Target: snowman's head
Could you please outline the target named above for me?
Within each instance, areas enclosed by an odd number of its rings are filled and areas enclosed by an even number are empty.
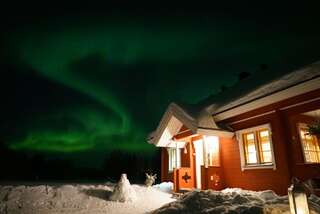
[[[127,175],[124,173],[122,174],[121,175],[121,180],[126,180],[127,179]]]

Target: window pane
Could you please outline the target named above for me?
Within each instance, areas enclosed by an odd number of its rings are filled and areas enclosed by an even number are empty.
[[[271,146],[269,134],[269,130],[261,130],[263,131],[259,131],[259,136],[260,138],[259,142],[260,146],[260,159],[262,163],[268,163],[272,162],[272,159]]]
[[[250,153],[255,153],[256,151],[255,145],[254,142],[252,144],[251,142],[247,144],[249,145],[247,146],[249,154]]]
[[[250,164],[257,163],[257,157],[256,153],[250,153],[248,154],[247,163]]]
[[[181,149],[176,150],[175,148],[174,152],[175,150],[175,155],[177,156],[177,160],[174,161],[176,161],[175,168],[180,168],[181,166]]]
[[[308,151],[305,151],[305,158],[306,162],[311,162],[310,156]]]
[[[170,160],[172,168],[171,170],[173,170],[175,167],[175,150],[173,149],[171,149],[171,156]]]
[[[244,141],[244,148],[246,155],[246,163],[249,164],[253,164],[258,163],[257,156],[257,151],[255,142],[255,138],[254,133],[248,133],[243,135]]]
[[[269,138],[269,131],[267,130],[263,130],[265,131],[260,131],[260,137],[262,138],[266,137]]]
[[[172,161],[172,149],[170,148],[166,149],[168,150],[168,163],[169,167],[168,165],[168,170],[171,171],[173,170]]]
[[[304,150],[305,161],[309,163],[320,163],[320,149],[315,136],[309,135],[306,128],[300,128],[300,137],[302,145],[302,149]]]
[[[170,172],[173,171],[174,168],[179,168],[181,164],[180,149],[177,150],[179,151],[178,154],[176,148],[168,148],[168,169]],[[176,160],[176,156],[177,154],[177,158]]]
[[[265,142],[263,143],[262,144],[262,151],[270,151],[271,150],[270,143],[271,142]]]
[[[246,134],[246,139],[249,141],[254,140],[254,134],[252,133],[248,134]]]
[[[310,154],[311,158],[310,157],[311,161],[312,162],[317,162],[317,153],[313,151],[309,152],[312,154]]]
[[[271,151],[267,151],[269,152],[263,152],[263,161],[264,163],[268,163],[272,162],[272,155]]]

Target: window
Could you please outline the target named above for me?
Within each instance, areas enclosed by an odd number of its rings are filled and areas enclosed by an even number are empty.
[[[219,143],[219,138],[216,136],[203,136],[203,138],[195,141],[193,141],[196,151],[197,161],[202,165],[206,167],[211,166],[219,167],[220,166],[220,162]]]
[[[242,169],[251,168],[270,168],[270,166],[275,169],[275,165],[274,158],[272,141],[271,136],[271,131],[270,126],[267,124],[261,126],[253,127],[249,129],[242,130],[237,132],[237,136],[240,143],[241,163]]]
[[[205,144],[204,143],[206,153],[206,157],[207,165],[210,166],[216,166],[216,167],[220,166],[220,162],[219,145],[219,138],[216,136],[204,136],[204,140]]]
[[[317,138],[315,136],[311,135],[308,134],[307,127],[305,124],[300,124],[299,129],[301,142],[304,155],[305,162],[308,163],[320,163],[320,149]]]
[[[178,148],[167,148],[168,152],[169,160],[169,164],[168,168],[169,172],[172,172],[175,168],[179,168],[181,164],[181,150]]]

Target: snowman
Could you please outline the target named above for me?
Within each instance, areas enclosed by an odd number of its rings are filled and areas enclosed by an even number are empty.
[[[125,202],[132,202],[136,200],[137,198],[136,193],[132,186],[131,186],[126,174],[122,174],[120,179],[119,181],[114,188],[113,192],[110,197],[110,200],[114,201]]]

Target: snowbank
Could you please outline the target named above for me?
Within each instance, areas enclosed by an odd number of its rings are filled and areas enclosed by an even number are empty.
[[[280,197],[270,190],[258,192],[242,190],[243,189],[234,188],[236,189],[226,189],[220,192],[211,190],[201,191],[194,191],[184,195],[182,199],[164,206],[154,212],[155,214],[168,213],[182,213],[186,214],[191,213],[206,213],[229,214],[245,213],[248,214],[252,213],[257,214],[277,214],[283,213],[290,214],[288,198],[287,196]],[[314,195],[309,198],[311,211],[312,214],[320,214],[320,199]]]
[[[172,195],[166,192],[172,190],[172,183],[163,183],[153,186],[152,188],[139,185],[131,185],[136,193],[137,198],[135,202],[131,203],[125,203],[110,201],[109,199],[116,185],[112,183],[108,183],[104,185],[63,185],[15,186],[0,186],[0,214],[56,214],[61,213],[76,214],[100,214],[104,213],[113,214],[127,214],[125,213],[135,214],[152,212],[157,214],[162,213],[212,213],[231,214],[244,213],[248,214],[252,213],[257,214],[261,213],[268,214],[279,214],[281,213],[290,214],[287,195],[282,197],[269,190],[260,192],[248,191],[236,188],[219,191],[208,190],[204,191],[195,191],[185,194],[180,200],[176,201],[172,197]],[[309,198],[311,214],[316,214],[320,213],[320,198],[312,195]]]
[[[137,198],[134,203],[124,203],[112,201],[108,199],[112,194],[115,184],[109,183],[106,185],[59,185],[19,186],[0,186],[0,214],[51,214],[66,213],[71,214],[75,213],[80,214],[98,214],[103,213],[114,214],[122,213],[120,214],[131,213],[136,214],[150,212],[162,206],[167,203],[174,201],[170,194],[162,192],[155,188],[149,188],[138,185],[131,185],[136,193]]]
[[[173,183],[171,182],[162,182],[162,183],[154,185],[152,187],[164,192],[168,193],[172,193],[173,191]]]

